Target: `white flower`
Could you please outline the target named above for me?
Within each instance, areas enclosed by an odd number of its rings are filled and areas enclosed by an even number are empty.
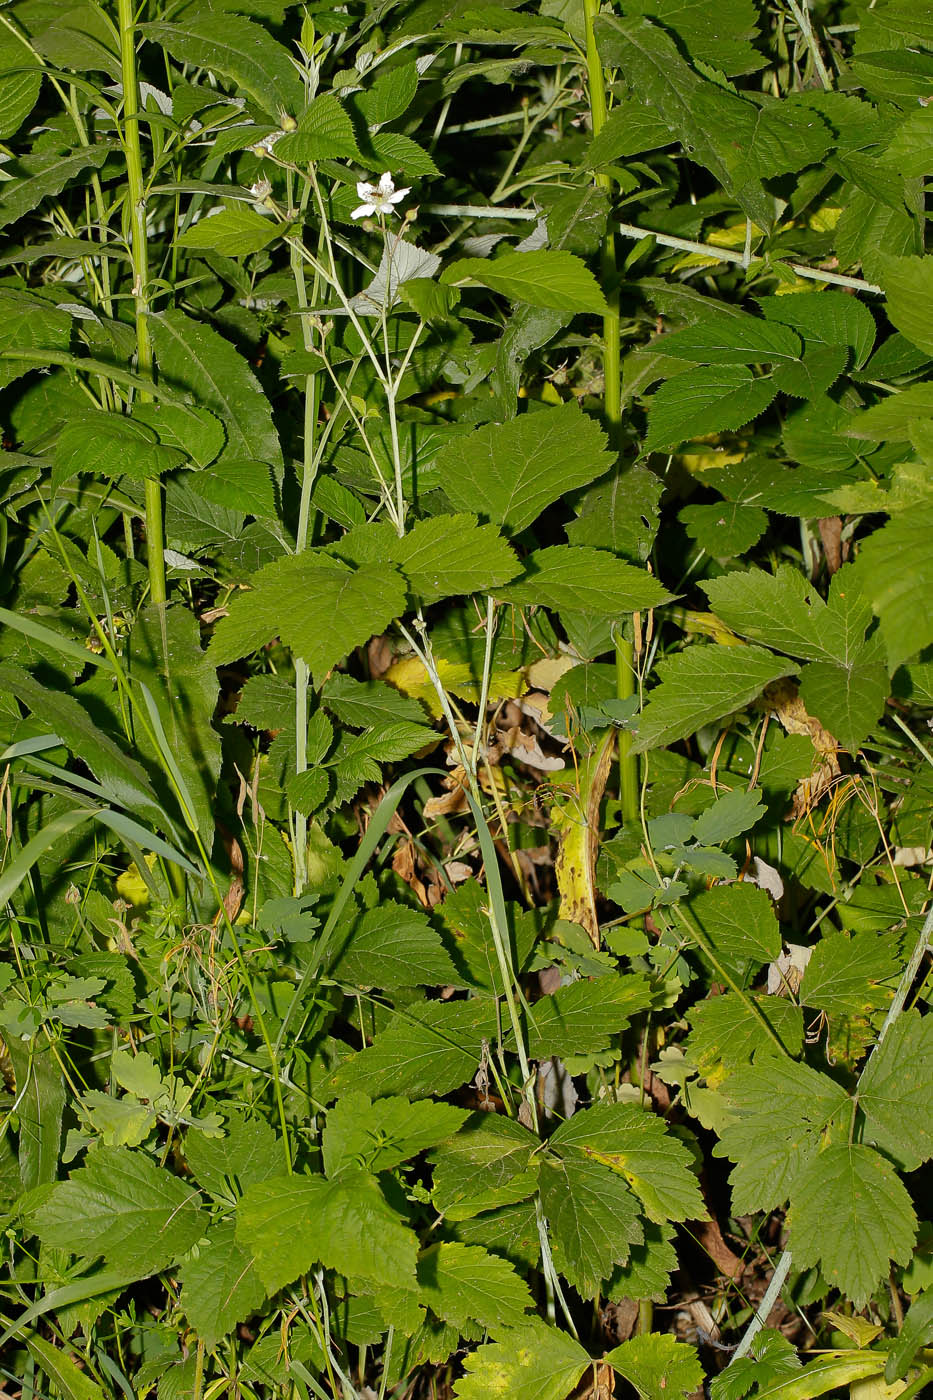
[[[358,197],[365,202],[352,212],[351,218],[356,219],[369,216],[376,213],[386,215],[394,212],[393,207],[409,193],[410,187],[396,190],[391,174],[387,171],[381,175],[378,185],[363,181],[357,183]]]
[[[249,187],[249,192],[254,198],[254,208],[263,208],[266,200],[272,191],[271,181],[264,179],[260,179]]]

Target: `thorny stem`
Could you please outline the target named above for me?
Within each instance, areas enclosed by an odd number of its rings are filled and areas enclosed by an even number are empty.
[[[123,92],[123,140],[127,172],[128,219],[132,252],[138,369],[149,377],[153,367],[153,353],[148,319],[149,313],[148,290],[149,276],[146,209],[139,125],[139,94],[135,44],[135,26],[133,0],[118,0],[118,14]],[[145,510],[149,585],[152,602],[163,609],[167,598],[164,552],[164,530],[161,487],[157,479],[145,480]]]

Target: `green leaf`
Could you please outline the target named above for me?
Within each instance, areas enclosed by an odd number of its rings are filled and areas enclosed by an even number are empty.
[[[354,94],[354,100],[357,108],[368,124],[375,126],[381,126],[400,117],[410,106],[417,92],[419,76],[417,63],[413,61],[389,68],[384,68],[379,72],[374,81],[365,91]]]
[[[185,1155],[188,1165],[202,1188],[221,1201],[233,1201],[243,1189],[280,1173],[283,1161],[283,1152],[280,1142],[272,1128],[260,1117],[249,1117],[231,1109],[225,1111],[224,1137],[208,1137],[203,1133],[189,1130],[185,1140]]]
[[[915,345],[929,354],[933,354],[933,331],[930,326],[933,315],[933,256],[918,257],[883,257],[880,266],[880,275],[886,296],[886,313],[893,324]]]
[[[473,1077],[483,1055],[483,1042],[494,1038],[498,1029],[495,1004],[485,997],[459,1002],[428,1002],[397,1010],[370,1046],[344,1061],[324,1083],[331,1094],[338,1095],[350,1089],[359,1089],[373,1097],[389,1094],[423,1095],[448,1093]]]
[[[599,978],[593,981],[580,980],[541,998],[530,1007],[527,1016],[527,1053],[531,1059],[539,1060],[583,1054],[594,1054],[605,1048],[613,1036],[625,1028],[633,1016],[651,1005],[652,995],[647,980],[637,973]]]
[[[752,1341],[749,1355],[733,1358],[728,1367],[714,1380],[710,1389],[711,1400],[742,1400],[748,1393],[781,1395],[784,1382],[789,1378],[799,1378],[802,1364],[793,1345],[776,1330],[765,1328]]]
[[[703,316],[685,329],[664,335],[656,344],[664,355],[698,364],[747,365],[799,357],[801,350],[800,338],[789,327],[745,314],[739,317],[723,314]]]
[[[429,153],[420,145],[409,137],[394,131],[371,132],[363,144],[365,159],[377,169],[389,168],[416,179],[439,174],[439,170]]]
[[[253,516],[271,518],[275,513],[275,493],[270,469],[267,463],[226,458],[221,465],[186,474],[182,479],[190,491],[208,501]]]
[[[36,208],[45,198],[59,194],[69,182],[91,168],[99,169],[115,148],[110,142],[103,141],[91,146],[81,147],[64,155],[55,150],[30,154],[5,167],[5,172],[14,177],[2,185],[3,194],[0,200],[0,228],[5,227]]]
[[[178,61],[207,69],[219,76],[231,81],[266,112],[278,119],[283,114],[293,115],[303,107],[302,85],[287,49],[276,41],[259,25],[237,15],[226,13],[220,23],[215,13],[208,10],[202,13],[188,11],[181,23],[149,23],[138,26],[146,38],[165,49]]]
[[[489,1209],[523,1201],[535,1191],[538,1177],[538,1139],[515,1121],[494,1114],[478,1113],[472,1116],[457,1135],[433,1153],[434,1175],[433,1201],[435,1208],[451,1221],[467,1220]]]
[[[619,1374],[631,1383],[643,1400],[674,1400],[696,1390],[703,1383],[703,1371],[695,1349],[678,1341],[672,1335],[647,1333],[633,1338],[608,1352],[604,1359]]]
[[[354,728],[379,728],[386,724],[395,722],[422,723],[425,719],[425,711],[418,701],[402,694],[384,681],[361,682],[341,673],[334,673],[328,678],[321,692],[322,704],[344,724]]]
[[[422,1251],[417,1264],[419,1299],[430,1307],[436,1316],[463,1330],[476,1323],[495,1337],[508,1329],[522,1326],[533,1303],[528,1287],[508,1262],[489,1253],[479,1246],[443,1242]]]
[[[853,1143],[832,1144],[807,1164],[795,1185],[788,1221],[795,1264],[803,1269],[817,1265],[830,1287],[838,1288],[858,1308],[863,1307],[879,1285],[888,1278],[891,1261],[904,1265],[911,1259],[917,1224],[908,1192],[890,1164],[870,1147]]]
[[[642,446],[643,453],[675,448],[688,439],[741,428],[767,408],[777,394],[777,387],[769,377],[756,378],[745,366],[724,364],[702,367],[688,374],[681,374],[667,381],[650,399],[648,407],[648,431]]]
[[[913,1171],[933,1155],[933,1130],[929,1110],[933,1097],[933,1020],[914,1009],[902,1013],[890,1028],[884,1041],[873,1054],[859,1082],[859,1105],[865,1116],[863,1139],[878,1148],[905,1170]]]
[[[571,490],[595,480],[610,468],[614,458],[606,449],[606,434],[574,402],[525,414],[506,423],[490,423],[465,436],[454,437],[439,453],[435,462],[445,493],[456,507],[475,511],[504,527],[509,533],[517,534],[533,523],[545,508]]]
[[[753,827],[766,810],[761,801],[760,793],[756,790],[747,791],[738,788],[723,795],[697,817],[692,837],[701,845],[715,845],[731,840]]]
[[[672,1276],[678,1266],[677,1254],[673,1246],[674,1226],[644,1221],[644,1243],[632,1245],[628,1263],[614,1271],[605,1288],[606,1296],[615,1303],[625,1298],[662,1302],[666,1299]]]
[[[603,1282],[611,1276],[615,1267],[627,1263],[632,1245],[642,1242],[643,1234],[639,1220],[640,1208],[636,1197],[619,1184],[618,1175],[603,1163],[570,1154],[564,1161],[549,1155],[542,1162],[540,1173],[541,1200],[548,1222],[553,1253],[559,1271],[577,1290],[584,1299],[597,1299],[601,1294]]]
[[[374,1174],[385,1171],[452,1137],[468,1117],[467,1111],[446,1104],[427,1101],[413,1103],[401,1097],[380,1098],[374,1102],[365,1094],[351,1091],[343,1096],[328,1112],[322,1138],[323,1161],[327,1177],[332,1178],[362,1166]]]
[[[371,564],[354,571],[340,561],[312,551],[275,560],[254,575],[251,592],[234,597],[227,617],[218,624],[208,652],[215,664],[232,661],[259,648],[276,634],[309,664],[313,674],[322,680],[327,671],[353,648],[378,633],[405,611],[406,593],[403,578],[392,566]]]
[[[525,560],[526,571],[523,577],[499,590],[497,595],[506,603],[547,607],[559,610],[592,612],[600,616],[617,618],[624,613],[655,607],[668,600],[671,596],[655,578],[645,570],[624,562],[605,551],[571,545],[557,545],[532,552]]]
[[[889,1384],[905,1376],[918,1350],[929,1345],[933,1339],[933,1290],[928,1289],[913,1300],[900,1332],[889,1354],[885,1367],[884,1378]]]
[[[153,431],[125,416],[88,409],[86,414],[76,421],[67,422],[60,431],[55,450],[56,461],[52,476],[52,486],[54,491],[78,474],[98,472],[106,476],[117,477],[124,475],[136,480],[155,478],[178,467],[184,459],[177,449],[165,446],[158,442]]]
[[[929,546],[933,524],[933,503],[901,513],[863,541],[857,565],[859,579],[876,615],[880,618],[880,629],[890,672],[933,642],[933,610],[917,606],[918,598],[928,597],[933,589],[933,558]]]
[[[820,345],[848,347],[852,354],[852,368],[859,369],[864,365],[871,352],[876,337],[876,324],[870,309],[855,297],[840,291],[822,290],[781,296],[761,297],[759,303],[768,320],[790,326],[810,342]]]
[[[586,169],[595,169],[618,160],[658,149],[671,143],[672,137],[667,123],[653,110],[634,98],[624,100],[613,109],[597,135],[592,140],[586,154]]]
[[[738,1120],[724,1127],[713,1156],[729,1156],[736,1164],[730,1176],[734,1214],[779,1209],[793,1193],[801,1170],[817,1155],[824,1130],[838,1114],[842,1120],[851,1119],[851,1103],[844,1089],[830,1078],[787,1058],[761,1060],[729,1077],[724,1093]]]
[[[315,98],[306,108],[299,119],[296,131],[279,139],[276,145],[276,157],[299,164],[304,164],[328,159],[339,158],[362,161],[351,119],[336,96],[331,93],[325,93]]]
[[[442,280],[449,285],[472,280],[515,301],[552,309],[602,314],[606,309],[605,298],[593,274],[582,260],[570,252],[559,250],[540,250],[531,252],[508,251],[493,259],[479,258],[466,258],[455,261],[444,270]]]
[[[887,670],[880,659],[849,666],[843,666],[822,662],[812,662],[801,673],[800,696],[808,713],[816,716],[828,731],[851,753],[855,753],[881,717],[890,688]]]
[[[707,997],[692,1007],[689,1016],[691,1032],[684,1051],[705,1078],[716,1081],[722,1068],[733,1069],[768,1056],[780,1055],[780,1051],[768,1035],[761,1020],[736,993],[729,991],[720,995]],[[798,1056],[803,1046],[803,1018],[800,1008],[782,997],[755,994],[751,999],[759,1008],[789,1054]]]
[[[243,257],[260,250],[283,234],[285,226],[241,204],[237,204],[210,215],[188,228],[176,241],[177,245],[189,249],[207,249],[232,258]]]
[[[283,459],[280,445],[273,425],[271,405],[245,360],[218,332],[178,311],[171,310],[149,316],[161,378],[193,391],[198,404],[216,414],[226,429],[226,446],[218,457],[221,462],[227,458],[257,460],[280,466]]]
[[[614,473],[585,492],[576,504],[577,518],[565,527],[566,537],[571,544],[609,550],[630,559],[644,562],[649,557],[658,527],[658,505],[664,486],[654,473],[639,465],[633,465]]]
[[[186,1253],[202,1235],[207,1221],[198,1207],[199,1193],[142,1153],[123,1148],[100,1147],[90,1154],[84,1167],[72,1172],[68,1181],[56,1185],[46,1200],[32,1215],[32,1226],[44,1244],[93,1257],[103,1256],[106,1264],[141,1278],[156,1273]]]
[[[76,1362],[68,1352],[61,1350],[35,1334],[30,1332],[25,1339],[27,1349],[44,1373],[53,1383],[64,1400],[104,1400],[104,1393],[93,1379]]]
[[[824,936],[813,950],[803,981],[800,994],[802,1004],[820,1009],[831,1015],[865,1015],[890,1001],[892,990],[879,984],[894,982],[901,970],[901,962],[890,938],[871,932],[860,933],[850,936],[840,930]]]
[[[407,578],[411,593],[426,605],[449,596],[491,591],[505,584],[519,572],[521,567],[512,550],[493,525],[478,525],[476,515],[442,515],[416,523],[400,540],[396,537],[385,557],[400,568]],[[445,477],[445,491],[450,494]],[[474,507],[478,502],[474,491]],[[474,440],[461,438],[461,442]]]
[[[35,105],[41,88],[42,76],[37,64],[35,71],[0,72],[0,140],[6,141],[16,133]],[[28,50],[8,33],[0,42],[0,70],[26,67],[29,62]]]
[[[482,1346],[463,1359],[467,1374],[454,1383],[454,1394],[461,1400],[489,1400],[495,1396],[508,1396],[510,1400],[566,1400],[591,1362],[588,1353],[569,1335],[538,1319],[522,1328],[506,1334],[501,1341]]]
[[[333,932],[335,951],[328,968],[328,975],[338,981],[360,986],[388,988],[443,985],[457,982],[456,972],[437,932],[433,929],[424,913],[389,900],[353,919],[344,919]]]
[[[559,1126],[549,1140],[550,1150],[563,1152],[572,1148],[588,1159],[604,1163],[622,1175],[643,1203],[646,1215],[653,1221],[705,1219],[707,1215],[686,1148],[666,1130],[664,1123],[651,1112],[627,1103],[603,1103],[574,1115]]]
[[[276,1177],[248,1188],[237,1208],[236,1241],[253,1257],[258,1274],[270,1295],[319,1263],[344,1275],[380,1282],[389,1281],[401,1288],[415,1288],[417,1238],[386,1201],[375,1179],[361,1169],[329,1182],[319,1176]]]
[[[0,287],[0,350],[9,351],[25,348],[32,349],[67,349],[71,336],[72,318],[40,297],[8,287]],[[0,382],[6,385],[35,366],[29,362],[9,360],[0,367]]]
[[[55,1180],[57,1175],[65,1097],[64,1081],[60,1064],[54,1055],[50,1045],[28,1044],[10,1035],[6,1041],[9,1055],[15,1072],[17,1086],[19,1125],[18,1159],[20,1180],[25,1191]]]
[[[686,651],[663,660],[656,666],[662,683],[650,693],[648,702],[640,718],[634,750],[638,752],[664,746],[695,732],[700,727],[741,709],[757,698],[768,684],[794,671],[795,666],[757,647],[693,646]]]
[[[924,381],[909,385],[890,395],[873,406],[849,418],[844,430],[848,437],[879,442],[908,442],[911,438],[918,420],[923,423],[933,417],[933,383]]]
[[[234,1220],[224,1220],[213,1226],[199,1246],[198,1256],[183,1263],[179,1271],[182,1288],[182,1304],[190,1323],[207,1348],[212,1350],[222,1338],[228,1335],[262,1305],[267,1292],[257,1273],[255,1262],[236,1242]]]
[[[742,969],[749,960],[758,966],[778,958],[782,947],[782,937],[770,897],[765,891],[750,883],[743,881],[728,885],[721,884],[700,892],[689,901],[690,914],[715,952],[731,970]]]

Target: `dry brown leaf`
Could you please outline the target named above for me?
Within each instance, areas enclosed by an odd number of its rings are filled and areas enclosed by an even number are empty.
[[[763,693],[762,705],[775,715],[787,733],[808,736],[820,758],[813,771],[799,782],[793,800],[788,819],[795,820],[815,807],[840,775],[837,741],[821,724],[817,719],[809,715],[799,696],[799,688],[795,681],[785,678],[768,685]]]

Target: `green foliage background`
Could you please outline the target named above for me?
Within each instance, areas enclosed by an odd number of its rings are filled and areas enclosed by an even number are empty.
[[[678,1397],[812,1397],[884,1380],[908,1400],[933,1380],[929,900],[933,759],[933,260],[925,251],[925,183],[933,166],[933,10],[916,0],[838,3],[672,0],[291,4],[286,0],[19,0],[0,11],[0,557],[0,740],[3,1094],[0,1187],[5,1240],[0,1368],[26,1395],[172,1397]]]

